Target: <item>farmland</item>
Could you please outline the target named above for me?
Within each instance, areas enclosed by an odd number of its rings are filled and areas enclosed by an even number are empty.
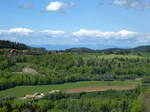
[[[29,86],[20,86],[13,88],[1,91],[0,92],[0,97],[22,97],[27,94],[31,94],[36,92],[47,93],[48,93],[48,91],[56,89],[66,92],[65,91],[72,89],[74,89],[82,87],[95,87],[108,86],[112,87],[110,86],[132,86],[130,87],[138,85],[142,82],[138,81],[83,81],[81,82],[68,83],[62,84],[49,85],[45,85]]]

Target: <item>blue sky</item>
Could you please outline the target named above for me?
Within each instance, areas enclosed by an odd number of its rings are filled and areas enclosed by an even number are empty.
[[[0,40],[8,40],[25,43],[26,44],[36,46],[51,46],[46,48],[52,49],[49,47],[54,46],[58,49],[62,49],[61,46],[69,47],[88,47],[96,49],[99,49],[113,47],[121,47],[125,48],[138,46],[141,45],[149,45],[150,41],[150,5],[150,0],[1,0],[0,7]]]

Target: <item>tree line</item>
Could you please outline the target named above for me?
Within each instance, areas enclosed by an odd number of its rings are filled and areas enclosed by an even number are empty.
[[[132,90],[123,90],[119,91],[115,90],[110,90],[101,92],[83,93],[77,93],[73,94],[61,93],[47,94],[44,98],[40,99],[33,99],[29,101],[25,102],[13,103],[14,99],[15,98],[10,98],[0,99],[0,112],[149,112],[150,96],[150,92],[147,87],[142,86]]]

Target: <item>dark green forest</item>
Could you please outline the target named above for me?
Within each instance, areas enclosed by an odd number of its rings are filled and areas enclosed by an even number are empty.
[[[0,40],[0,48],[6,48],[15,49],[22,50],[29,49],[29,47],[27,45],[19,43],[13,42],[2,40]]]

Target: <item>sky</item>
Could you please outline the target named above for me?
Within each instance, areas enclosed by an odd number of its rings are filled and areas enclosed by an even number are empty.
[[[130,48],[142,45],[149,45],[150,43],[150,0],[0,0],[0,40],[7,40],[24,43],[31,46],[45,47],[48,49],[64,49],[72,47],[86,47],[94,49],[115,48],[113,47],[124,48]]]

